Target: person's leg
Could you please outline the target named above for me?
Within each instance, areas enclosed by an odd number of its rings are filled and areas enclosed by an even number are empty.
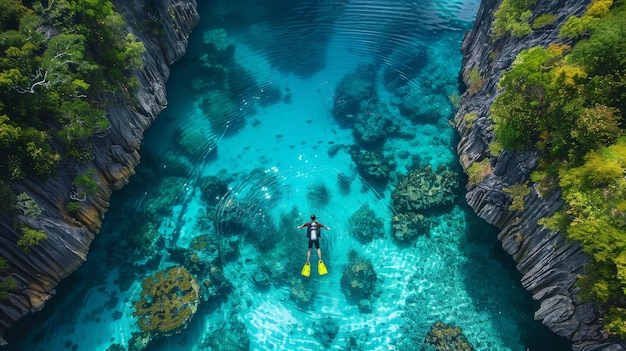
[[[317,254],[320,262],[322,260],[321,255],[321,251],[320,247],[319,240],[316,240],[315,242],[315,246],[317,250]]]
[[[310,262],[311,251],[313,242],[310,239],[308,245],[307,258],[307,262]]]

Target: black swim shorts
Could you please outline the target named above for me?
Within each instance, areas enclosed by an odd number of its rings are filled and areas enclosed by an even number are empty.
[[[315,245],[316,249],[319,249],[320,245],[319,247],[319,240],[309,240],[308,247],[308,248],[312,248],[313,244]]]

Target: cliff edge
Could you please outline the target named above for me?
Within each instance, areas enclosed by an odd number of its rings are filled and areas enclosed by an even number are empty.
[[[18,287],[10,292],[7,300],[0,300],[0,335],[25,315],[41,309],[46,301],[54,295],[57,284],[76,270],[85,262],[91,242],[99,232],[103,218],[109,206],[109,198],[112,192],[126,185],[140,159],[138,151],[142,141],[144,132],[167,105],[165,85],[170,73],[168,66],[185,54],[188,35],[199,20],[196,0],[168,0],[149,2],[141,0],[113,1],[118,11],[123,14],[128,28],[146,47],[143,67],[134,73],[140,82],[137,103],[130,105],[122,101],[108,101],[106,111],[111,123],[105,135],[94,142],[94,160],[88,165],[62,167],[56,177],[43,182],[37,179],[26,179],[18,185],[18,191],[30,195],[42,209],[42,214],[35,220],[23,216],[19,217],[32,228],[44,231],[48,236],[26,254],[16,244],[21,236],[12,225],[12,219],[0,212],[0,255],[7,259],[9,267],[5,271],[17,281]],[[65,210],[72,188],[73,172],[68,167],[92,168],[96,170],[95,178],[99,184],[97,191],[80,202],[80,209],[76,215],[70,217]],[[135,28],[157,28],[156,35]]]
[[[488,128],[491,124],[487,117],[490,107],[498,93],[497,84],[503,73],[507,71],[520,51],[537,46],[547,47],[551,43],[564,42],[558,36],[560,27],[569,16],[583,14],[588,1],[566,0],[538,0],[532,11],[533,18],[546,13],[556,14],[557,18],[552,24],[523,38],[507,37],[493,41],[490,36],[493,14],[502,0],[482,0],[473,29],[465,35],[462,48],[463,58],[462,76],[465,82],[470,82],[470,72],[477,70],[482,78],[482,87],[463,93],[460,107],[455,117],[455,126],[461,137],[457,150],[461,164],[466,172],[473,163],[488,160],[489,167],[483,180],[468,183],[466,199],[478,216],[500,229],[498,236],[503,248],[511,255],[522,275],[521,283],[541,305],[534,316],[555,333],[572,341],[574,350],[580,351],[603,350],[626,350],[626,342],[611,341],[602,325],[602,317],[592,304],[580,300],[577,296],[579,289],[574,284],[588,259],[578,243],[569,241],[560,233],[549,230],[537,223],[539,219],[550,216],[560,208],[562,202],[559,192],[543,198],[534,185],[524,200],[524,210],[510,210],[511,197],[503,189],[510,186],[527,182],[538,161],[539,153],[535,151],[513,152],[505,151],[498,155],[491,155],[487,146],[493,139],[493,132]],[[473,114],[477,118],[467,119],[465,114]]]

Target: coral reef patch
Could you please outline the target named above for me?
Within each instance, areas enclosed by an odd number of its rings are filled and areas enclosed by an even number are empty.
[[[365,244],[375,239],[384,237],[384,229],[383,220],[375,215],[377,214],[367,205],[364,205],[350,217],[350,233],[360,242]]]
[[[363,299],[371,299],[377,280],[377,275],[370,260],[360,255],[354,250],[350,250],[348,254],[348,263],[343,271],[340,284],[345,296],[350,300],[359,301]]]
[[[350,154],[357,166],[357,169],[363,178],[377,185],[385,185],[389,182],[390,174],[395,168],[395,163],[392,157],[386,156],[381,152],[375,151],[371,151],[353,148]]]
[[[137,323],[145,339],[151,340],[155,338],[173,335],[183,330],[197,311],[200,297],[200,288],[194,277],[183,267],[173,267],[166,270],[162,270],[143,280],[140,298],[135,305],[135,310],[134,314],[137,318]]]
[[[340,82],[335,90],[333,99],[334,103],[331,113],[337,122],[343,127],[351,127],[355,122],[355,117],[370,100],[376,98],[375,79],[375,72],[371,67],[365,66],[360,66],[355,73],[346,75]]]
[[[401,213],[394,216],[392,220],[392,238],[398,243],[409,243],[421,235],[427,234],[431,226],[431,220],[422,214],[418,213]]]
[[[438,321],[432,325],[430,330],[425,337],[424,342],[421,348],[421,351],[433,350],[438,351],[474,351],[473,345],[468,341],[461,328]]]
[[[447,168],[441,168],[436,171],[428,165],[416,170],[405,176],[401,176],[396,187],[392,193],[392,202],[397,211],[401,213],[423,211],[425,210],[444,209],[454,204],[456,196],[456,192],[459,186],[459,177],[457,173]]]

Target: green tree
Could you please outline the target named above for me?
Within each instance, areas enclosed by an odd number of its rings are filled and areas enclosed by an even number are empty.
[[[28,8],[22,5],[21,1],[15,0],[0,0],[0,31],[4,32],[11,29],[18,29],[20,19],[29,12]]]
[[[77,175],[72,183],[75,189],[71,197],[73,199],[71,200],[82,201],[85,199],[87,195],[90,195],[96,192],[99,186],[99,185],[93,178],[96,173],[94,169],[90,169],[83,174]]]
[[[0,300],[7,299],[11,290],[17,288],[17,281],[13,277],[3,274],[0,280]],[[0,272],[4,272],[8,267],[8,262],[4,257],[0,257]]]
[[[35,219],[42,214],[42,209],[36,201],[29,195],[25,193],[20,193],[17,197],[17,206],[22,212],[24,216]]]
[[[529,21],[532,16],[531,8],[534,4],[536,0],[503,0],[499,7],[494,13],[494,20],[492,26],[492,36],[494,39],[498,39],[508,35],[515,37],[523,37],[531,33],[532,30]]]
[[[573,140],[570,153],[574,154],[573,158],[579,159],[586,151],[597,149],[604,146],[613,144],[617,139],[623,133],[620,127],[620,117],[619,110],[615,108],[611,108],[604,105],[597,105],[592,108],[587,108],[579,115],[574,124],[571,131],[571,136]]]
[[[585,12],[582,17],[571,16],[564,24],[559,32],[559,36],[564,37],[577,38],[586,34],[600,22],[599,19],[608,15],[611,7],[613,4],[613,0],[592,0],[587,7]]]
[[[593,259],[578,282],[583,298],[593,301],[603,310],[608,311],[606,318],[608,331],[616,335],[625,336],[622,326],[625,317],[613,312],[626,308],[626,271],[624,271],[626,260],[626,180],[623,175],[626,170],[626,138],[622,138],[614,145],[591,152],[585,156],[583,165],[575,167],[562,168],[559,172],[559,182],[565,204],[553,217],[541,222],[552,228],[563,230],[569,239],[581,242],[584,250]]]
[[[39,245],[40,241],[47,238],[47,236],[43,230],[36,230],[25,226],[22,230],[23,235],[17,242],[18,246],[22,249],[24,253],[30,253],[30,251],[32,246]]]

